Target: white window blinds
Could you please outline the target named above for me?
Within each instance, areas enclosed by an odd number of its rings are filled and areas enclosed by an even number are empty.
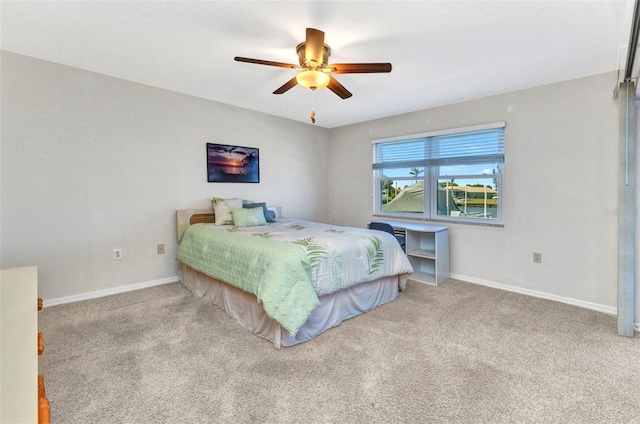
[[[465,165],[485,163],[504,163],[504,123],[501,127],[494,128],[442,134],[428,135],[401,140],[375,142],[373,152],[373,169],[396,168],[406,168],[428,166],[457,165]]]

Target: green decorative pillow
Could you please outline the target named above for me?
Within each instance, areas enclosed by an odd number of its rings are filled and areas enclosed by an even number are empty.
[[[234,224],[233,217],[231,211],[232,208],[242,208],[242,199],[238,198],[229,199],[213,198],[211,201],[214,210],[215,216],[215,225],[230,225]]]
[[[265,202],[260,202],[258,203],[244,203],[243,206],[245,208],[252,208],[261,207],[263,210],[264,215],[266,222],[277,222],[272,217],[267,208]]]
[[[255,208],[232,208],[231,211],[233,218],[233,224],[238,227],[246,227],[253,226],[266,225],[266,221],[264,215],[263,210],[260,206]]]

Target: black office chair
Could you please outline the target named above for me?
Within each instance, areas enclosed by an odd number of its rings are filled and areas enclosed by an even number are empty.
[[[401,247],[404,253],[406,251],[406,241],[404,236],[396,235],[394,229],[390,224],[382,222],[370,222],[369,225],[369,229],[381,231],[389,233],[393,235],[397,240]]]

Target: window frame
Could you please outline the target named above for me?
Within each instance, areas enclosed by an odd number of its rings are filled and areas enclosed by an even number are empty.
[[[372,140],[373,155],[372,162],[372,183],[373,215],[407,220],[426,221],[436,221],[466,224],[493,226],[504,226],[504,167],[505,163],[504,154],[504,131],[506,127],[506,122],[495,122],[487,124],[460,128],[455,128],[438,131]],[[399,142],[406,142],[424,139],[425,151],[433,147],[427,145],[439,136],[446,135],[458,135],[485,130],[502,130],[502,152],[502,160],[497,160],[486,163],[495,164],[496,172],[491,174],[480,174],[440,175],[441,167],[450,165],[445,158],[444,163],[432,164],[430,159],[424,159],[424,163],[417,166],[424,169],[423,175],[419,177],[414,176],[400,177],[385,177],[383,171],[399,167],[393,165],[385,167],[383,163],[376,163],[376,145],[380,143]],[[437,187],[439,180],[455,178],[476,179],[488,178],[495,179],[499,188],[499,200],[496,207],[497,218],[458,215],[439,215],[437,203]],[[422,181],[424,189],[422,212],[383,211],[381,183],[386,180],[398,181],[402,180]],[[484,155],[470,156],[470,163],[459,162],[452,165],[466,165],[481,164],[473,159]]]

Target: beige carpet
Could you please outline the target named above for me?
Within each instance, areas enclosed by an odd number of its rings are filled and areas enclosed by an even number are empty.
[[[640,337],[628,338],[617,336],[615,317],[553,302],[451,280],[439,288],[411,282],[397,300],[345,323],[304,344],[279,350],[228,319],[223,312],[193,297],[179,282],[109,297],[46,308],[39,314],[46,345],[40,364],[51,406],[52,423],[564,423],[640,423]]]

